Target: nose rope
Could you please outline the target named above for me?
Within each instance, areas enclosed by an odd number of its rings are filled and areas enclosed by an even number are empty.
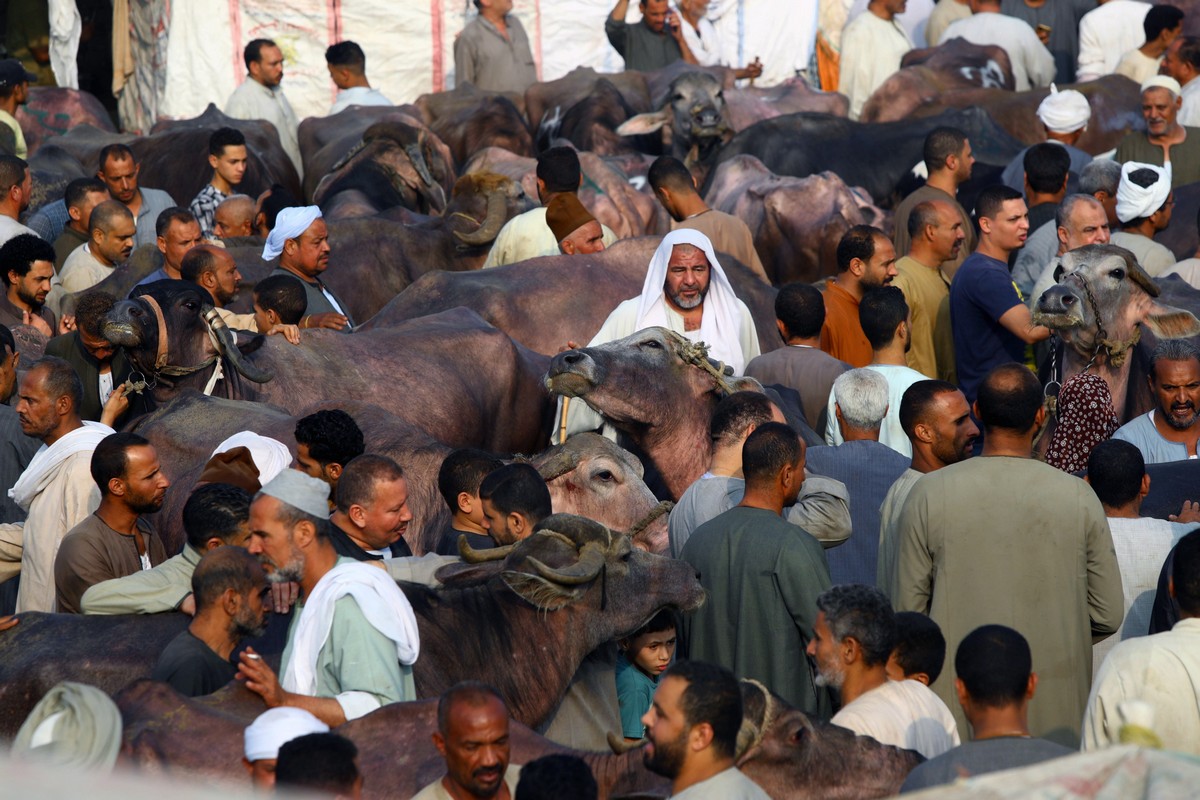
[[[158,340],[153,372],[156,379],[162,376],[179,377],[190,375],[203,370],[215,364],[215,368],[203,391],[204,395],[211,395],[217,383],[224,377],[220,360],[222,347],[213,329],[219,325],[224,326],[215,308],[209,308],[202,316],[210,344],[214,351],[213,355],[199,364],[187,367],[171,365],[167,363],[169,359],[169,340],[164,314],[159,303],[149,294],[139,296],[154,312],[157,324]]]

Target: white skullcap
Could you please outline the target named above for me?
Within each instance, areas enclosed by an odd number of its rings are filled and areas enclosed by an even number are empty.
[[[319,207],[315,206],[289,207],[279,212],[275,225],[268,236],[262,255],[263,261],[269,261],[276,258],[282,253],[284,245],[287,240],[297,238],[301,235],[318,219],[322,219],[322,213]]]
[[[281,472],[289,467],[292,461],[292,456],[286,445],[274,439],[249,431],[241,431],[229,437],[216,447],[210,458],[238,447],[246,447],[249,451],[254,464],[258,471],[260,485],[265,485]]]
[[[296,707],[279,706],[268,710],[261,714],[244,730],[244,753],[246,760],[252,762],[265,759],[276,759],[281,746],[301,736],[316,733],[324,733],[330,731],[329,726],[307,711]]]
[[[1055,85],[1051,83],[1051,92],[1041,103],[1037,110],[1037,116],[1050,132],[1062,134],[1072,133],[1085,127],[1090,120],[1091,112],[1090,106],[1086,98],[1081,92],[1070,89],[1059,91]]]
[[[1171,192],[1172,172],[1170,161],[1162,167],[1150,164],[1134,162],[1127,162],[1122,166],[1121,177],[1117,192],[1117,215],[1120,222],[1124,223],[1137,218],[1151,216],[1166,202]],[[1149,169],[1158,174],[1158,179],[1148,187],[1141,187],[1129,179],[1130,174],[1141,169]]]
[[[1143,93],[1149,89],[1159,87],[1164,88],[1173,93],[1174,97],[1180,97],[1182,90],[1181,86],[1177,80],[1167,75],[1154,75],[1143,83],[1139,89]]]
[[[320,519],[329,517],[328,499],[330,486],[325,482],[294,469],[284,469],[272,480],[262,486],[261,493],[275,498],[297,509]]]

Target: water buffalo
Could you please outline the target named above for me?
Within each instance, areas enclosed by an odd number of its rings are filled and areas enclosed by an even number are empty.
[[[1183,338],[1200,334],[1200,322],[1191,312],[1159,302],[1160,288],[1143,270],[1129,251],[1114,245],[1090,245],[1066,253],[1062,258],[1062,270],[1058,284],[1046,290],[1035,303],[1033,320],[1052,329],[1064,344],[1058,380],[1063,381],[1091,366],[1109,384],[1118,418],[1124,422],[1152,408],[1152,399],[1143,381],[1131,381],[1132,350],[1138,344],[1144,327],[1159,338]]]
[[[737,132],[761,120],[803,111],[826,113],[836,116],[847,116],[849,103],[845,96],[835,92],[824,92],[813,90],[805,80],[792,78],[770,87],[749,86],[726,89],[725,94],[726,105],[731,127]]]
[[[559,125],[566,111],[577,104],[593,99],[593,93],[598,85],[607,84],[619,93],[622,105],[627,105],[638,113],[650,110],[650,91],[645,74],[634,71],[612,74],[601,74],[589,67],[578,67],[557,80],[536,83],[530,86],[525,92],[525,109],[531,128],[536,131],[539,143],[548,142],[560,135]]]
[[[450,446],[477,446],[498,452],[536,452],[546,446],[551,409],[539,380],[548,360],[518,345],[470,311],[459,309],[408,323],[349,335],[328,330],[304,331],[301,345],[293,345],[276,337],[239,337],[238,343],[209,308],[205,291],[184,281],[161,281],[140,287],[132,299],[120,301],[107,318],[103,334],[112,342],[126,349],[131,364],[146,377],[154,404],[166,403],[185,388],[203,389],[219,367],[224,375],[209,392],[230,399],[261,400],[296,413],[316,404],[350,398],[380,406]],[[480,369],[496,370],[489,379]]]
[[[31,156],[48,140],[66,133],[77,125],[87,124],[101,130],[116,132],[111,117],[97,98],[85,91],[60,87],[29,86],[28,104],[18,107],[15,115],[25,137],[28,151]]]
[[[773,174],[754,156],[738,156],[721,164],[711,180],[705,199],[710,206],[740,218],[751,230],[757,252],[767,255],[764,266],[771,281],[777,285],[793,281],[813,282],[833,272],[837,246],[843,234],[853,225],[866,224],[888,229],[890,222],[884,212],[874,206],[864,192],[847,186],[836,174],[825,172],[803,178],[783,177]]]
[[[555,711],[583,657],[601,645],[634,631],[665,607],[687,612],[700,606],[705,594],[688,564],[634,548],[628,537],[581,517],[559,514],[547,518],[533,535],[512,546],[470,555],[474,566],[447,577],[445,585],[437,589],[401,582],[418,620],[422,652],[413,670],[419,697],[432,697],[464,679],[486,680],[502,692],[515,719],[537,727]],[[166,614],[143,617],[92,617],[32,613],[21,616],[20,624],[0,637],[0,735],[11,736],[36,701],[60,680],[81,680],[113,693],[151,672],[161,650],[187,623],[184,614]]]
[[[635,116],[620,126],[616,132],[624,136],[649,134],[669,125],[671,154],[685,163],[701,182],[713,164],[717,152],[734,134],[725,108],[724,89],[721,79],[708,72],[688,71],[672,80],[664,106],[657,112]]]
[[[482,91],[466,82],[451,91],[421,95],[415,102],[426,123],[440,139],[448,145],[457,164],[465,164],[475,152],[489,146],[502,147],[519,155],[533,156],[533,140],[519,104],[523,104],[523,97]]]

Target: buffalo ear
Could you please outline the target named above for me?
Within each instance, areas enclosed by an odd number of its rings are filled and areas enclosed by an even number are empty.
[[[534,574],[512,570],[507,570],[501,573],[502,579],[515,593],[540,610],[545,611],[552,611],[560,609],[578,600],[586,590],[585,586],[570,589]]]
[[[1186,338],[1200,334],[1200,321],[1191,312],[1171,306],[1155,302],[1151,306],[1145,318],[1144,322],[1159,339],[1167,339]]]
[[[266,340],[265,336],[261,334],[246,336],[244,332],[239,332],[237,346],[240,353],[244,355],[249,355],[255,352],[262,347]]]
[[[617,134],[621,136],[628,136],[652,133],[661,129],[671,119],[671,112],[665,109],[659,111],[639,114],[622,123],[617,129]]]

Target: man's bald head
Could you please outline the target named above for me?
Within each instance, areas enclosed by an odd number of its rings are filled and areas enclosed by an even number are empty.
[[[243,194],[237,194],[229,197],[217,206],[214,216],[214,232],[217,237],[223,239],[234,237],[253,235],[253,222],[255,214],[255,202],[253,198]]]

